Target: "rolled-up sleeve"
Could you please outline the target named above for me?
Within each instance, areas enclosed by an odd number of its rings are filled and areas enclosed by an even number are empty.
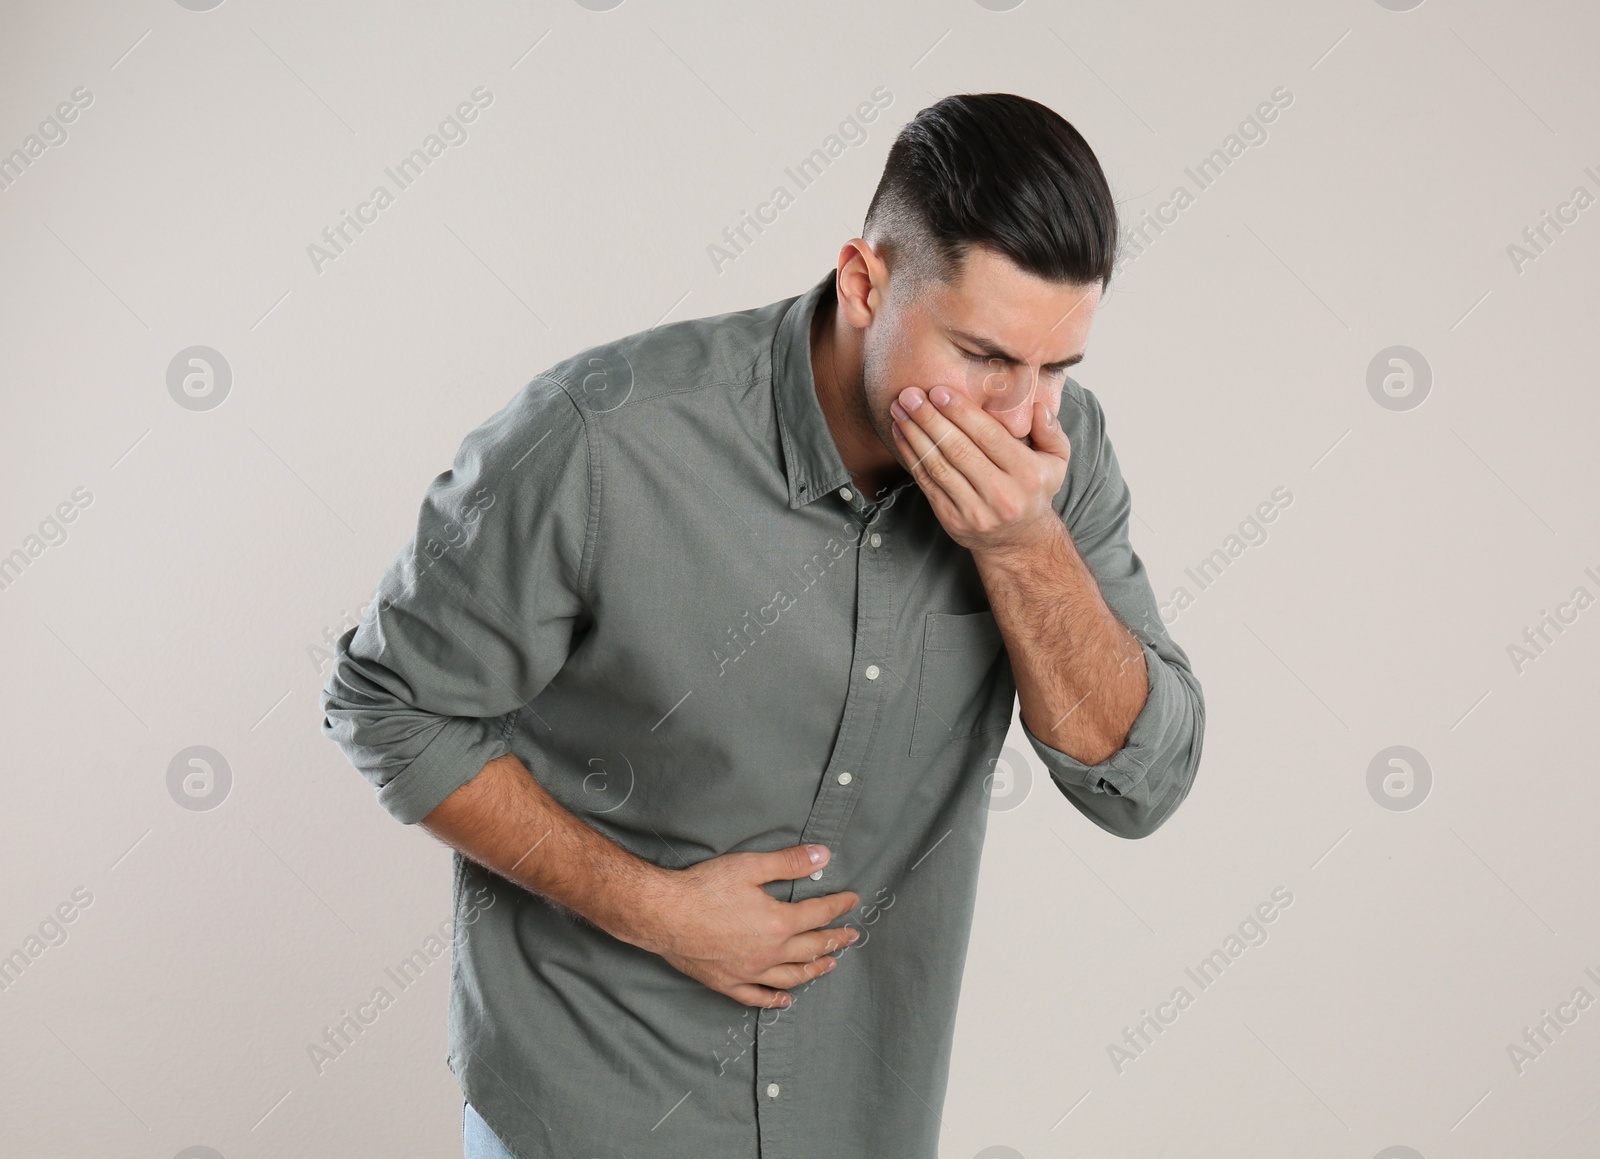
[[[1103,409],[1093,393],[1070,381],[1063,395],[1062,423],[1074,449],[1057,507],[1111,610],[1140,642],[1148,677],[1148,698],[1132,724],[1123,747],[1096,765],[1088,765],[1042,742],[1023,721],[1023,733],[1067,799],[1100,827],[1123,838],[1145,837],[1162,825],[1188,795],[1201,757],[1204,728],[1204,697],[1188,657],[1166,631],[1148,575],[1127,534],[1132,500],[1107,433]]]
[[[418,822],[490,761],[510,751],[506,738],[519,710],[540,693],[565,663],[576,630],[587,616],[586,583],[592,509],[591,456],[584,416],[570,394],[555,379],[538,377],[464,438],[450,468],[435,478],[425,492],[413,536],[388,565],[360,623],[340,637],[321,696],[322,730],[374,787],[379,804],[403,824]]]

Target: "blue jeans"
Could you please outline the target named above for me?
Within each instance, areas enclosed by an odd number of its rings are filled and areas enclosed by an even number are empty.
[[[516,1159],[471,1105],[464,1100],[463,1107],[463,1159]]]

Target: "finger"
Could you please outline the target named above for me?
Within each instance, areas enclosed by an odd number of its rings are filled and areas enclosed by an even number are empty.
[[[848,927],[835,927],[805,932],[791,937],[778,948],[777,955],[780,961],[787,963],[809,962],[846,949],[860,938],[859,930]]]
[[[893,421],[891,430],[895,446],[903,460],[905,466],[928,499],[936,514],[943,518],[943,509],[955,510],[955,504],[926,470],[922,468],[915,451],[901,428],[901,420],[896,417]]]
[[[1033,420],[1030,431],[1030,437],[1034,450],[1055,455],[1063,459],[1069,459],[1071,446],[1054,414],[1050,411],[1045,396],[1041,394],[1035,403]]]
[[[753,983],[741,983],[730,987],[723,993],[744,1005],[768,1009],[780,1009],[792,1004],[793,996],[783,990]]]
[[[945,445],[937,444],[915,419],[897,421],[896,428],[904,445],[910,449],[910,471],[926,491],[930,485],[937,488],[959,512],[969,517],[981,506],[978,495],[968,478],[944,453],[943,446],[948,445],[954,453],[953,439],[965,437],[946,420],[948,431]],[[927,403],[919,411],[928,409]]]
[[[770,852],[749,853],[741,855],[751,875],[750,880],[757,883],[779,880],[789,880],[807,877],[827,864],[831,855],[825,846],[814,844],[802,844]]]
[[[797,987],[832,971],[838,964],[838,959],[826,954],[804,962],[787,962],[771,967],[757,975],[755,982],[777,988]]]
[[[791,930],[796,933],[819,929],[854,909],[860,902],[859,895],[850,890],[789,903],[780,903],[786,912],[785,916]]]
[[[998,483],[1002,475],[1019,473],[1026,465],[1025,448],[1017,437],[1013,436],[996,414],[967,394],[947,388],[935,387],[946,399],[938,402],[931,393],[913,415],[957,467],[963,471],[981,493],[987,493],[984,486]],[[1020,408],[1030,411],[1040,392],[1035,381],[1029,386],[1026,398],[1019,399],[1006,413]],[[948,429],[959,430],[971,445],[969,449],[947,438]]]

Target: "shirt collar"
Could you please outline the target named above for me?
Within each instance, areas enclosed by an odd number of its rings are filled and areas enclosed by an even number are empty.
[[[790,509],[798,509],[820,496],[850,485],[850,475],[839,453],[817,396],[810,349],[811,322],[819,305],[835,295],[836,274],[832,269],[808,291],[794,300],[781,319],[774,337],[772,356],[774,398],[788,481]]]

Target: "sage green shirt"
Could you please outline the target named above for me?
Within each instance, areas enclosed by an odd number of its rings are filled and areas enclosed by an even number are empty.
[[[820,842],[833,851],[822,874],[765,887],[782,901],[853,889],[863,902],[840,923],[863,931],[832,973],[795,989],[790,1009],[760,1012],[710,990],[646,951],[620,942],[457,854],[454,864],[455,931],[447,1061],[471,1103],[518,1156],[756,1159],[934,1157],[996,758],[1012,723],[1016,687],[1001,636],[970,552],[951,540],[910,478],[875,503],[855,492],[816,399],[808,342],[814,308],[835,290],[832,270],[807,293],[754,309],[660,326],[583,352],[548,369],[469,435],[423,497],[414,536],[388,567],[361,623],[343,636],[323,691],[324,727],[399,822],[416,823],[493,758],[514,751],[558,802],[640,858],[677,869],[723,853]],[[1204,699],[1184,651],[1166,633],[1144,566],[1128,542],[1129,498],[1096,396],[1068,378],[1058,414],[1074,451],[1056,506],[1112,609],[1142,643],[1150,691],[1122,750],[1090,767],[1020,730],[1064,797],[1096,825],[1128,839],[1151,834],[1187,796],[1202,752]],[[1035,881],[1038,905],[1049,906],[1055,887]]]

